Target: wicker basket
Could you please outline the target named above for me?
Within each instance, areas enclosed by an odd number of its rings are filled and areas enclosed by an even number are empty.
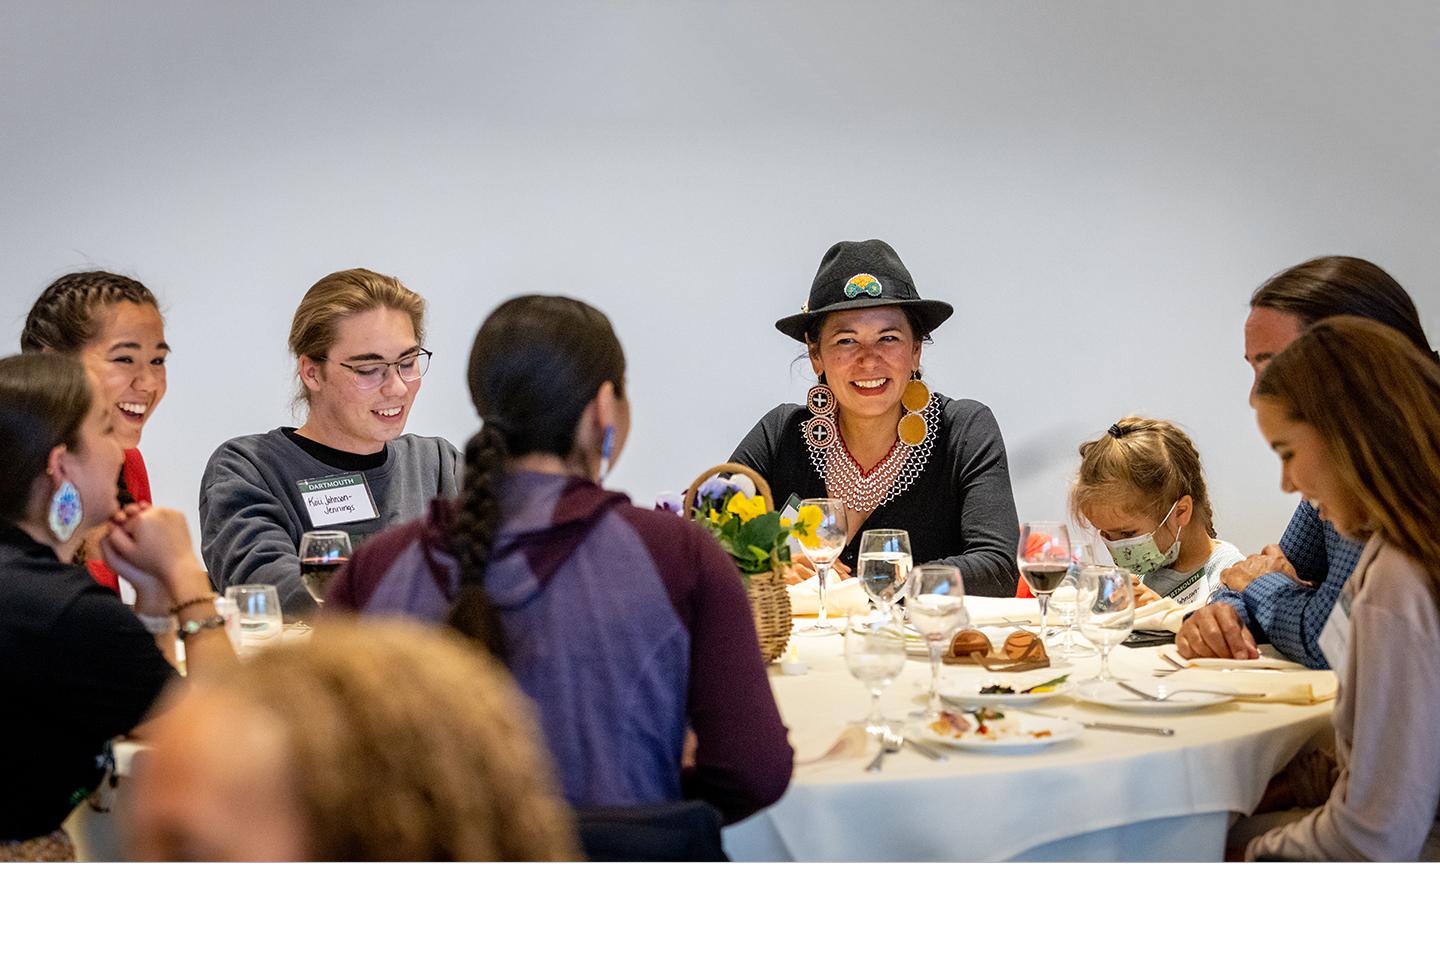
[[[792,611],[782,566],[765,573],[742,576],[755,623],[762,658],[767,663],[777,660],[783,655],[788,645],[792,627]],[[773,497],[768,484],[759,474],[744,465],[736,463],[725,463],[707,470],[700,474],[687,489],[684,502],[684,517],[692,518],[699,488],[704,481],[720,473],[740,474],[749,478],[754,484],[768,511],[774,509]]]

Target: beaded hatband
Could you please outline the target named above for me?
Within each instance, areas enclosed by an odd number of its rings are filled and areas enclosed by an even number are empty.
[[[805,436],[812,467],[824,480],[829,497],[842,499],[848,508],[859,513],[870,513],[904,493],[922,473],[932,452],[938,429],[940,405],[933,400],[920,412],[926,422],[926,437],[920,444],[912,447],[897,440],[887,455],[868,472],[863,471],[846,448],[843,436],[839,437],[840,442],[818,447],[811,442],[808,431]]]

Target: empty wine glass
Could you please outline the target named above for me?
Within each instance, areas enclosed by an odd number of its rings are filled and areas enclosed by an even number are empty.
[[[1077,609],[1076,596],[1079,572],[1084,565],[1094,563],[1093,549],[1087,543],[1073,547],[1070,566],[1061,584],[1050,597],[1049,607],[1059,619],[1062,642],[1057,652],[1063,659],[1072,660],[1096,655],[1091,647],[1075,644],[1074,637],[1077,630]]]
[[[323,605],[330,582],[348,561],[351,555],[351,543],[347,533],[343,531],[326,530],[322,531],[310,531],[302,534],[298,550],[301,566],[302,582],[317,604]]]
[[[1071,551],[1068,530],[1064,523],[1052,521],[1033,521],[1021,524],[1017,555],[1021,574],[1038,600],[1041,616],[1040,638],[1044,640],[1048,626],[1048,606],[1050,597],[1063,580],[1070,567]]]
[[[909,536],[906,531],[894,528],[863,531],[857,557],[858,576],[867,595],[885,612],[886,618],[895,622],[894,604],[899,597],[911,569],[912,560]]]
[[[963,578],[957,568],[941,564],[924,564],[912,570],[906,582],[905,591],[906,610],[910,620],[925,639],[930,658],[931,680],[927,708],[923,715],[927,722],[938,719],[941,711],[938,684],[942,655],[948,642],[968,621],[964,600]]]
[[[848,541],[848,523],[844,500],[829,498],[814,498],[800,501],[799,510],[811,505],[820,511],[820,519],[808,539],[810,543],[799,541],[805,555],[815,566],[817,579],[818,601],[817,623],[806,627],[797,632],[809,635],[832,635],[839,631],[829,623],[826,602],[826,590],[830,568]]]
[[[871,615],[866,617],[850,617],[845,634],[844,654],[847,667],[853,676],[866,685],[871,697],[870,711],[865,721],[866,732],[879,737],[892,726],[882,715],[879,706],[879,699],[884,690],[903,670],[906,660],[903,629],[894,621],[883,616]]]
[[[1109,652],[1128,637],[1133,627],[1135,606],[1131,575],[1128,571],[1112,566],[1089,565],[1081,569],[1077,589],[1078,620],[1082,635],[1099,647],[1101,659],[1098,681],[1103,682],[1113,680],[1108,665]]]

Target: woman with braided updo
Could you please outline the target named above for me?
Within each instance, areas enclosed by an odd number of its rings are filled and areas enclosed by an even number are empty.
[[[76,356],[98,378],[117,438],[126,452],[118,482],[120,503],[149,502],[151,495],[147,469],[138,449],[143,429],[166,392],[166,363],[170,349],[164,338],[164,323],[154,294],[138,280],[109,272],[91,271],[66,274],[50,284],[30,308],[19,342],[23,352],[52,352]],[[97,581],[118,592],[118,580],[89,542],[77,552]]]
[[[481,326],[469,360],[469,386],[484,427],[467,444],[465,477],[458,501],[436,500],[427,519],[380,533],[359,550],[333,584],[326,608],[402,614],[449,623],[482,644],[506,664],[535,705],[567,798],[575,806],[634,806],[696,797],[712,803],[732,823],[776,801],[789,783],[792,755],[767,679],[746,594],[731,560],[703,529],[674,515],[636,507],[599,483],[624,447],[630,423],[623,351],[605,315],[588,305],[565,297],[525,296],[501,304]],[[697,738],[693,765],[682,763],[688,730]]]

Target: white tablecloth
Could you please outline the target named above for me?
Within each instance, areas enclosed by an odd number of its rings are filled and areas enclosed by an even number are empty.
[[[1079,739],[1022,755],[950,750],[948,763],[935,763],[907,749],[887,757],[880,774],[862,772],[870,756],[798,765],[788,791],[778,804],[725,831],[726,849],[735,860],[857,861],[983,861],[1021,859],[1191,860],[1221,858],[1229,811],[1250,812],[1258,802],[1268,781],[1304,744],[1328,730],[1331,705],[1230,703],[1192,713],[1159,715],[1122,712],[1059,697],[1032,708],[1037,712],[1074,718],[1173,727],[1177,734],[1169,738],[1086,729]],[[787,676],[771,666],[772,686],[799,761],[822,755],[847,724],[866,715],[869,694],[844,666],[841,637],[798,639],[807,675]],[[896,720],[918,706],[929,681],[929,661],[912,659],[881,701],[887,716]],[[1116,650],[1111,669],[1118,675],[1150,678],[1160,663],[1158,653],[1174,646]],[[1088,678],[1098,672],[1098,656],[1075,661],[1072,678]],[[941,679],[984,675],[980,667],[945,666]]]

